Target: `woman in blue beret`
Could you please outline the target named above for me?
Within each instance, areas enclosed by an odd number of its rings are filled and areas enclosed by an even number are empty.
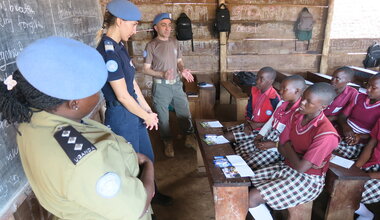
[[[123,43],[136,33],[136,28],[141,17],[139,9],[132,3],[126,0],[114,0],[107,4],[107,11],[105,14],[103,27],[107,32],[103,35],[97,47],[97,49],[104,58],[108,72],[108,77],[107,82],[102,89],[106,100],[107,109],[105,115],[105,124],[111,128],[115,133],[122,136],[133,145],[135,151],[147,155],[153,162],[154,156],[147,129],[158,129],[158,119],[157,114],[152,112],[135,80],[135,68],[129,55]]]
[[[31,44],[20,53],[16,60],[18,70],[0,83],[0,119],[19,124],[17,139],[21,161],[29,183],[40,204],[57,218],[70,220],[87,219],[99,220],[112,219],[151,220],[150,203],[154,193],[154,171],[153,162],[146,156],[135,152],[130,144],[102,124],[86,118],[99,102],[99,91],[107,80],[107,72],[103,58],[95,49],[75,40],[59,37],[49,37],[37,41]],[[140,166],[145,168],[140,170]]]
[[[97,49],[104,58],[108,72],[108,77],[107,82],[102,89],[106,102],[105,124],[111,128],[115,133],[122,136],[131,143],[136,152],[144,154],[154,161],[154,154],[147,129],[158,129],[158,118],[156,113],[153,113],[150,107],[147,103],[135,79],[135,68],[131,59],[123,43],[129,40],[130,37],[136,33],[136,28],[142,15],[136,5],[126,0],[113,0],[107,4],[102,29],[98,34],[97,38],[100,39]],[[156,201],[161,204],[168,205],[171,203],[171,198],[156,191],[156,195],[153,201]]]

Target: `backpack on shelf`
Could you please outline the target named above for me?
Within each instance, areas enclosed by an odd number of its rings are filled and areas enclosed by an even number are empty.
[[[182,41],[192,40],[191,41],[192,47],[192,51],[194,51],[193,38],[192,26],[190,18],[184,13],[181,13],[179,17],[176,22],[176,34],[177,40]]]
[[[312,14],[309,11],[306,7],[304,8],[303,8],[295,24],[294,28],[296,39],[300,41],[308,41],[307,47],[307,51],[309,49],[310,41],[312,37],[312,31],[314,22]],[[296,47],[295,45],[295,49],[296,51]]]
[[[225,4],[220,4],[218,8],[216,9],[216,13],[215,20],[213,28],[215,35],[221,32],[228,32],[228,36],[231,30],[230,15],[230,14],[228,9]]]
[[[380,65],[380,44],[379,44],[375,42],[374,44],[370,46],[367,50],[367,54],[365,59],[363,60],[363,64],[365,68],[376,67]]]

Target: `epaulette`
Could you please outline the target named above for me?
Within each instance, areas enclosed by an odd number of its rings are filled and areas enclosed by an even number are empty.
[[[113,41],[107,40],[104,41],[105,52],[112,51],[114,51],[114,46],[112,42]]]
[[[71,126],[67,126],[58,131],[54,134],[54,136],[57,141],[63,149],[67,155],[74,164],[75,165],[88,154],[93,151],[98,149],[91,143],[74,128]]]

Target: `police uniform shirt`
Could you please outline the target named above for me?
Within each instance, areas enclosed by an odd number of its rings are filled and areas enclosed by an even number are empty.
[[[84,120],[84,123],[78,123],[62,117],[42,111],[34,113],[30,123],[23,123],[18,127],[22,135],[17,137],[21,160],[25,172],[31,186],[41,205],[56,216],[62,219],[91,219],[95,220],[106,219],[120,219],[137,220],[143,211],[147,197],[143,184],[137,177],[139,169],[137,156],[131,145],[126,142],[124,138],[116,135],[103,125],[92,120]],[[91,147],[84,153],[76,157],[76,164],[74,164],[57,141],[54,136],[58,134],[63,136],[77,148],[74,134],[67,134],[66,129],[69,125],[85,139],[92,143]],[[141,219],[147,220],[151,218],[147,212]]]
[[[126,82],[127,88],[130,95],[136,99],[137,97],[136,92],[135,94],[133,83],[135,75],[135,68],[129,55],[122,42],[118,43],[108,36],[104,35],[97,48],[99,52],[103,57],[105,61],[108,72],[108,82],[124,78]],[[105,99],[109,102],[116,101],[116,96],[110,84],[106,83],[102,89]]]

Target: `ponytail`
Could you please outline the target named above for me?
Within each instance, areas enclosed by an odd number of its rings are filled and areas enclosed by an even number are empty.
[[[67,101],[60,99],[54,98],[43,93],[38,90],[28,83],[17,69],[13,74],[13,79],[18,83],[10,91],[4,83],[5,82],[0,81],[0,120],[5,120],[9,123],[16,123],[29,122],[33,114],[33,111],[42,111],[40,110],[50,111],[54,110],[60,105]]]
[[[115,24],[116,18],[117,18],[108,11],[106,11],[104,15],[104,18],[102,28],[99,30],[98,31],[95,38],[96,44],[96,45],[100,45],[99,44],[101,40],[103,35],[108,29],[110,27]]]

